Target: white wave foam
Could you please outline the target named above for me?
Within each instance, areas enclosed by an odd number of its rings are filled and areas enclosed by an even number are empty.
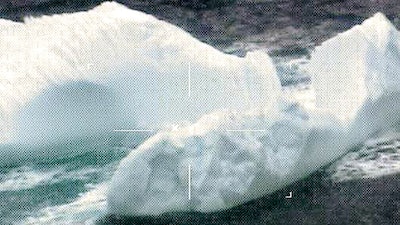
[[[17,191],[30,189],[35,188],[40,186],[44,186],[66,181],[76,180],[89,181],[93,177],[98,177],[104,179],[110,179],[115,169],[117,162],[112,162],[102,166],[97,166],[93,165],[75,169],[71,169],[67,164],[61,166],[57,166],[53,168],[38,169],[27,166],[22,166],[11,170],[6,173],[0,175],[0,192],[7,191]]]
[[[85,193],[74,201],[68,204],[60,205],[49,207],[43,209],[38,212],[36,216],[32,216],[20,222],[23,224],[29,225],[38,224],[44,225],[57,224],[95,224],[95,220],[101,215],[104,215],[106,211],[106,194],[108,186],[108,183],[103,183],[98,185],[97,185],[91,190]]]
[[[58,174],[62,173],[64,171],[61,169],[46,171],[37,171],[30,168],[30,167],[25,166],[14,169],[10,171],[6,174],[0,175],[0,192],[5,191],[14,191],[28,189],[38,186],[47,184]]]
[[[397,132],[389,132],[377,139],[376,138],[368,140],[359,151],[349,153],[328,168],[332,180],[339,182],[364,178],[373,178],[393,174],[400,173],[400,134]]]

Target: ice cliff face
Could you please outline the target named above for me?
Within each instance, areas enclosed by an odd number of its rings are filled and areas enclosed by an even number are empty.
[[[316,49],[307,68],[312,77],[317,102],[316,106],[303,109],[296,104],[287,104],[278,111],[270,112],[219,112],[208,115],[191,125],[159,133],[144,143],[121,162],[113,178],[108,197],[109,212],[114,214],[133,215],[156,215],[173,211],[199,211],[206,212],[225,209],[275,191],[296,180],[303,178],[320,167],[336,159],[356,144],[364,141],[376,133],[389,128],[400,121],[398,110],[400,97],[398,93],[400,79],[399,36],[398,32],[382,14],[378,14],[362,24],[324,43]]]
[[[400,34],[383,14],[379,13],[361,24],[325,42],[314,51],[309,68],[316,94],[317,106],[337,115],[346,125],[352,126],[354,137],[359,141],[372,134],[394,125],[400,118],[400,114],[394,113],[400,109],[399,97],[400,85]]]
[[[228,208],[272,192],[308,174],[341,154],[345,137],[341,128],[335,125],[335,121],[322,115],[307,113],[294,106],[290,106],[280,113],[272,113],[265,114],[258,112],[245,113],[219,112],[204,116],[195,124],[159,133],[144,143],[121,162],[117,171],[114,175],[108,196],[109,213],[127,215],[157,215],[172,211],[195,211],[208,212]]]
[[[202,115],[218,109],[229,108],[240,110],[249,108],[268,109],[274,105],[280,94],[280,85],[270,58],[262,52],[251,52],[244,58],[224,54],[197,40],[181,29],[140,12],[131,10],[116,3],[106,2],[91,11],[26,19],[25,23],[16,23],[0,19],[0,128],[0,138],[4,144],[19,145],[42,145],[67,142],[110,132],[116,129],[131,129],[140,128],[156,130],[168,124],[184,120],[195,121]]]

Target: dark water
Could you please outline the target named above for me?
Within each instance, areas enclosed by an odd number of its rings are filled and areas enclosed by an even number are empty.
[[[400,224],[400,195],[398,191],[400,187],[400,175],[394,175],[371,179],[354,180],[341,183],[334,183],[329,180],[329,176],[322,170],[301,181],[295,183],[271,195],[258,199],[228,210],[208,214],[196,213],[179,213],[163,215],[159,217],[121,217],[110,215],[101,218],[96,224],[101,225],[121,224],[138,225],[235,225],[244,225],[289,224],[307,224],[311,225],[330,224],[335,224],[339,225],[348,224],[358,225],[363,224]],[[292,199],[284,198],[290,191],[294,194]]]

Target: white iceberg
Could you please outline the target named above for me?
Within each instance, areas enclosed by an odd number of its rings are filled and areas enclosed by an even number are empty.
[[[317,102],[315,106],[308,102],[288,104],[279,110],[263,111],[251,110],[247,113],[217,112],[205,116],[196,123],[169,131],[163,131],[146,141],[121,162],[112,180],[108,195],[108,209],[111,214],[132,215],[156,215],[173,211],[194,211],[207,212],[225,209],[275,191],[294,181],[303,178],[322,166],[335,160],[356,144],[364,141],[375,133],[389,128],[400,121],[400,95],[396,93],[400,87],[399,33],[382,14],[377,14],[360,25],[323,43],[312,55],[311,61],[307,68],[312,77]],[[302,109],[299,105],[307,106]]]
[[[317,106],[335,114],[347,126],[352,127],[350,132],[355,143],[363,141],[369,136],[394,126],[400,119],[400,113],[396,113],[400,110],[400,34],[383,14],[379,12],[359,25],[325,42],[314,51],[308,69],[312,77],[312,82],[315,89]]]
[[[272,192],[311,173],[318,168],[343,154],[346,137],[341,127],[335,125],[335,120],[328,116],[315,113],[307,113],[294,105],[290,105],[282,113],[272,112],[265,113],[253,112],[246,113],[218,112],[203,117],[194,124],[168,131],[161,132],[152,137],[122,160],[112,180],[108,196],[108,204],[109,212],[113,214],[132,215],[156,215],[173,211],[192,211],[209,212],[228,208]]]
[[[169,124],[184,120],[195,122],[204,114],[217,110],[227,108],[243,111],[249,108],[271,108],[280,96],[280,85],[270,58],[262,52],[253,52],[242,58],[225,54],[197,40],[179,28],[140,12],[132,10],[113,2],[106,2],[90,11],[34,18],[26,18],[24,23],[15,23],[0,19],[0,140],[1,164],[30,155],[43,158],[66,154],[55,151],[48,155],[44,146],[77,142],[84,143],[89,137],[99,144],[103,141],[92,137],[105,136],[110,137],[110,131],[122,129],[159,129]],[[28,146],[38,146],[43,147],[38,156]],[[79,147],[71,146],[71,152]],[[26,146],[24,153],[18,154]]]

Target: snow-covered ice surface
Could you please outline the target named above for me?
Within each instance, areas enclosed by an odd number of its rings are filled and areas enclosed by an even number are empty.
[[[106,2],[90,11],[36,18],[26,18],[24,23],[11,23],[1,19],[0,44],[0,52],[7,52],[0,55],[0,138],[3,143],[0,147],[0,154],[8,156],[0,159],[0,164],[8,163],[15,156],[26,157],[30,154],[35,155],[32,149],[25,150],[24,146],[50,146],[104,135],[108,138],[114,129],[159,129],[169,124],[185,120],[194,122],[203,114],[225,108],[240,110],[251,108],[264,109],[274,105],[279,95],[280,85],[271,59],[263,52],[252,52],[243,58],[225,54],[197,40],[179,28],[140,12],[129,9],[116,3]],[[7,154],[22,151],[21,154]],[[42,150],[38,150],[44,158]],[[53,151],[48,154],[57,155]]]
[[[354,142],[354,150],[328,168],[334,181],[342,181],[360,178],[368,178],[381,176],[399,172],[400,167],[397,143],[400,114],[398,113],[400,109],[400,34],[386,18],[383,14],[377,13],[376,15],[348,31],[341,34],[317,47],[308,66],[308,70],[312,76],[312,80],[315,90],[317,107],[322,107],[331,112],[335,113],[350,130],[349,134]]]
[[[270,112],[266,114],[255,112],[247,113],[219,112],[204,116],[194,124],[169,131],[160,132],[140,146],[121,162],[113,177],[108,196],[109,213],[128,215],[157,215],[165,212],[190,210],[208,212],[228,208],[274,191],[296,180],[305,176],[326,163],[341,155],[344,151],[345,136],[341,127],[337,127],[332,117],[311,113],[306,113],[295,105],[288,105],[280,113]],[[189,183],[189,164],[191,169],[191,178]]]
[[[399,33],[382,14],[378,13],[360,25],[324,43],[313,52],[310,62],[305,68],[312,77],[312,88],[288,102],[281,102],[279,107],[273,107],[268,112],[252,110],[246,113],[229,111],[212,113],[203,117],[196,123],[169,131],[160,132],[145,142],[122,161],[113,177],[108,196],[109,212],[113,214],[132,215],[156,215],[172,211],[199,211],[206,212],[225,209],[272,192],[296,180],[306,176],[320,167],[334,160],[352,148],[396,125],[400,121],[398,94],[400,67],[400,54]],[[314,92],[316,102],[306,96]]]
[[[323,108],[335,114],[347,125],[352,126],[351,134],[356,142],[361,142],[371,135],[396,125],[400,118],[400,114],[395,112],[400,110],[400,92],[400,34],[383,14],[378,13],[372,17],[368,19],[361,24],[325,42],[314,51],[310,62],[307,68],[312,78],[312,83],[315,90],[317,107]]]

